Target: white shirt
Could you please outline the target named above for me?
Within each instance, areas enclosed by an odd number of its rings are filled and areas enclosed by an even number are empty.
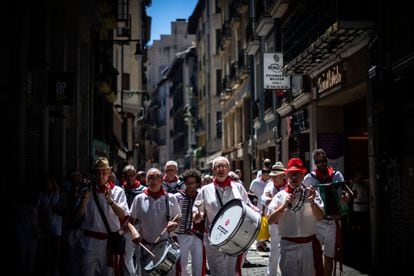
[[[193,213],[199,211],[204,212],[206,216],[207,226],[210,227],[213,220],[216,215],[224,205],[229,201],[235,198],[239,198],[240,199],[247,204],[251,204],[246,191],[243,185],[237,182],[232,181],[230,186],[223,188],[215,185],[214,182],[209,184],[202,187],[195,200],[195,203],[193,207]],[[222,206],[217,198],[216,193],[216,189],[223,205]],[[197,207],[197,203],[199,206]]]
[[[169,220],[171,220],[177,215],[181,216],[181,211],[177,200],[173,194],[166,193],[154,201],[154,198],[143,193],[142,193],[135,197],[131,206],[131,217],[137,220],[138,225],[138,230],[144,240],[148,242],[154,242],[167,225],[168,224],[166,204],[166,196],[168,196]],[[161,240],[165,239],[169,236],[167,232],[159,239]]]
[[[264,202],[262,200],[262,195],[264,192],[265,187],[269,181],[263,181],[262,178],[257,178],[252,181],[250,185],[249,191],[253,192],[256,197],[258,198],[257,206],[261,211]]]
[[[93,232],[107,233],[103,220],[96,205],[92,190],[85,209],[84,219],[82,221],[81,228],[85,230],[95,231]],[[113,209],[108,203],[104,193],[97,192],[97,196],[101,207],[102,208],[107,220],[110,227],[111,231],[117,231],[121,229],[120,221]],[[115,201],[119,207],[123,210],[125,215],[129,215],[129,211],[124,190],[118,186],[114,186],[111,192],[113,201]]]
[[[289,210],[285,210],[278,221],[278,225],[279,235],[282,237],[308,237],[312,235],[316,234],[316,224],[317,220],[313,214],[312,209],[309,201],[308,203],[305,198],[305,202],[301,208],[295,212]],[[283,189],[276,194],[269,205],[269,213],[285,203],[288,193]],[[320,196],[316,190],[316,196],[314,202],[323,210],[324,205]]]

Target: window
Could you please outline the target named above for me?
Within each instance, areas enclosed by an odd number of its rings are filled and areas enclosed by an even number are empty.
[[[215,54],[219,54],[221,46],[221,31],[220,29],[216,29],[216,46],[215,50],[216,48]]]
[[[127,21],[128,19],[128,0],[118,0],[118,4],[117,19],[119,21]]]
[[[217,139],[221,139],[222,137],[222,114],[221,112],[217,112],[216,115],[216,137]]]
[[[130,88],[130,74],[128,73],[123,73],[122,80],[122,89],[125,90],[129,90]]]

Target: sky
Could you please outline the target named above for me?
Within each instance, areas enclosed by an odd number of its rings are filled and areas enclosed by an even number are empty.
[[[191,15],[198,1],[196,0],[152,0],[152,4],[147,10],[147,14],[152,17],[151,26],[151,41],[147,44],[152,45],[152,40],[159,40],[161,34],[171,34],[171,22],[179,18],[182,18],[188,21],[188,19]]]

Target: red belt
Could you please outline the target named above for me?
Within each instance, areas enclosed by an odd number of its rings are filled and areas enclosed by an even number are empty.
[[[83,234],[86,236],[101,240],[104,240],[108,238],[108,234],[106,233],[90,231],[91,230],[84,230]]]
[[[314,239],[315,235],[311,235],[313,236],[305,237],[284,237],[280,238],[291,242],[298,243],[306,243],[310,242]]]

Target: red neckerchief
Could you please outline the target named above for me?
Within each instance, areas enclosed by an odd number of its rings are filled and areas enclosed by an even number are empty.
[[[317,179],[322,183],[330,183],[332,182],[332,178],[334,171],[335,170],[331,167],[328,167],[327,169],[327,173],[323,173],[321,172],[317,169],[315,169],[315,174]]]
[[[99,193],[105,193],[107,190],[107,186],[105,185],[97,185],[96,187],[96,191]],[[109,181],[106,183],[109,185],[109,189],[112,190],[114,188],[115,184],[113,182]]]
[[[176,176],[174,176],[174,180],[172,181],[167,180],[165,174],[163,177],[163,181],[165,181],[167,183],[174,183],[179,181],[178,177]]]
[[[163,195],[165,195],[165,192],[163,188],[161,186],[161,189],[157,192],[153,192],[149,190],[151,189],[145,189],[144,192],[146,195],[151,197],[155,200],[156,200]]]
[[[230,186],[231,186],[231,179],[232,178],[228,177],[222,182],[218,182],[217,178],[215,176],[214,181],[214,185],[218,185],[219,187],[224,188]]]
[[[127,185],[129,184],[125,181],[122,182],[122,184],[124,188],[125,189],[130,190],[138,188],[140,186],[140,182],[137,180],[136,179],[131,187],[131,185]]]
[[[293,192],[295,188],[293,188],[289,185],[287,185],[285,189],[286,192],[290,194],[293,193]]]

